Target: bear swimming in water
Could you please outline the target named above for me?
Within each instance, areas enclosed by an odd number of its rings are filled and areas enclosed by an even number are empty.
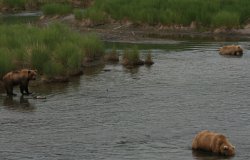
[[[229,46],[224,46],[219,49],[219,54],[223,55],[236,56],[242,56],[243,54],[243,49],[238,45],[227,45]]]
[[[192,149],[195,150],[202,150],[211,152],[222,155],[227,156],[234,156],[235,154],[235,148],[228,140],[224,135],[217,133],[205,130],[198,133],[193,140],[192,145]]]

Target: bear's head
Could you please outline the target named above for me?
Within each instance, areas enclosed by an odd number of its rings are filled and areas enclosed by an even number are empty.
[[[237,51],[241,53],[243,53],[243,49],[238,45],[237,46]]]
[[[220,151],[223,155],[228,156],[234,156],[235,154],[235,147],[232,145],[228,143],[223,143],[220,148]]]
[[[37,74],[37,70],[28,70],[28,79],[31,80],[36,80]]]

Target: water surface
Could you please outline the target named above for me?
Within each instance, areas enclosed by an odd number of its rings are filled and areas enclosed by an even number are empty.
[[[11,99],[6,97],[4,92],[0,98],[0,157],[7,160],[17,159],[21,160],[34,159],[38,160],[43,159],[66,159],[121,160],[125,159],[134,160],[155,160],[178,159],[186,160],[197,159],[201,160],[210,159],[225,159],[225,158],[202,153],[192,152],[191,147],[192,140],[196,133],[204,129],[220,132],[226,135],[236,147],[236,156],[231,159],[244,160],[249,159],[250,141],[250,98],[250,47],[249,42],[237,42],[246,50],[242,58],[233,58],[223,57],[218,54],[218,48],[223,44],[229,44],[233,42],[193,42],[184,40],[169,44],[149,44],[139,47],[143,55],[151,50],[155,64],[149,68],[144,66],[131,70],[124,68],[119,64],[102,66],[91,71],[85,71],[84,75],[71,81],[69,84],[47,85],[33,87],[30,89],[38,94],[47,96],[47,100],[38,100],[21,97],[17,87],[15,91],[19,95]],[[107,50],[115,46],[121,50],[129,44],[108,43]]]

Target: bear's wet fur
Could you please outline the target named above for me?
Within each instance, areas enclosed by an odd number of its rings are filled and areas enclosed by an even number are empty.
[[[195,150],[201,150],[210,152],[221,155],[228,156],[234,156],[235,154],[235,148],[228,140],[225,136],[219,133],[212,132],[207,130],[205,130],[198,133],[193,140],[192,145],[192,149]]]
[[[227,45],[229,46],[224,46],[219,49],[219,54],[223,55],[234,56],[239,56],[239,57],[243,55],[243,49],[238,45]]]

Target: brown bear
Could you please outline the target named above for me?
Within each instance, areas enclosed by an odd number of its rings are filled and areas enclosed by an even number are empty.
[[[3,78],[3,83],[7,93],[7,95],[12,96],[14,96],[17,95],[13,93],[13,87],[17,85],[21,86],[20,87],[20,91],[23,95],[27,95],[32,94],[28,89],[28,85],[30,80],[35,80],[37,75],[37,70],[22,69],[18,71],[13,71],[6,74]],[[25,91],[26,93],[23,92]]]
[[[235,155],[235,148],[228,140],[224,135],[206,130],[205,130],[198,133],[193,140],[192,145],[192,149],[195,150],[202,150],[207,151],[226,156],[231,156]]]
[[[219,49],[219,54],[223,55],[238,56],[242,56],[243,54],[243,49],[238,45],[227,45],[229,46],[224,46]]]

